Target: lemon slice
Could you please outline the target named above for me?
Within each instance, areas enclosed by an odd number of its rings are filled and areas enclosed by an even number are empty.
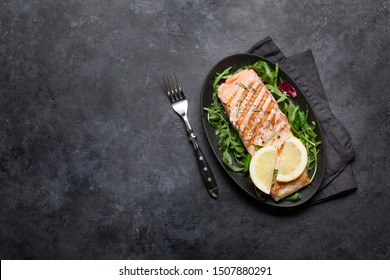
[[[277,164],[278,173],[276,179],[277,181],[284,182],[288,182],[293,180],[297,178],[302,174],[306,167],[307,163],[307,151],[305,147],[301,141],[297,138],[293,136],[289,136],[286,140],[282,151]]]
[[[249,170],[250,176],[252,180],[256,187],[266,194],[270,194],[271,187],[273,180],[274,169],[276,164],[277,152],[276,148],[272,146],[266,146],[257,151],[253,156],[251,160]]]

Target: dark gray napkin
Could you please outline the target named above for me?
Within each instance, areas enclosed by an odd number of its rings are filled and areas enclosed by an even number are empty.
[[[276,45],[270,37],[267,37],[253,46],[248,52],[264,57],[273,62],[279,62],[280,66],[294,79],[304,92],[312,105],[316,113],[322,129],[326,152],[326,168],[324,178],[318,192],[308,204],[314,204],[328,200],[343,195],[350,193],[357,188],[356,183],[351,165],[355,152],[351,142],[351,138],[347,130],[333,114],[331,110],[311,51],[307,51],[287,58]]]

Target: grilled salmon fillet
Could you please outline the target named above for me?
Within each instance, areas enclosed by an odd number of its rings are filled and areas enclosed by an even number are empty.
[[[253,156],[258,147],[272,145],[279,151],[288,136],[292,134],[287,118],[280,110],[275,99],[263,83],[255,71],[251,69],[247,69],[237,73],[230,77],[222,84],[218,87],[218,97],[222,104],[233,126],[238,133],[249,154]]]
[[[218,88],[218,97],[233,126],[238,133],[249,154],[253,156],[257,149],[262,146],[274,146],[280,155],[284,143],[288,136],[292,135],[291,129],[286,116],[280,110],[273,95],[271,94],[255,71],[251,69],[245,69],[231,76],[222,84]],[[277,201],[295,192],[311,182],[306,170],[296,179],[287,183],[283,183],[275,181],[271,189],[271,195]]]

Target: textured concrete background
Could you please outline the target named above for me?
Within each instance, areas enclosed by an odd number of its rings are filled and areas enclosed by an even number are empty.
[[[251,1],[0,1],[0,258],[5,259],[182,259],[241,259],[390,259],[390,188],[389,184],[390,62],[390,1],[380,1]],[[267,211],[250,199],[230,180],[211,153],[201,123],[199,94],[205,74],[217,61],[230,54],[243,52],[267,35],[271,36],[287,56],[312,49],[333,111],[351,134],[357,154],[353,167],[359,189],[349,196],[285,215]],[[190,119],[201,145],[213,168],[220,187],[221,197],[216,201],[211,199],[205,190],[181,120],[172,111],[163,91],[162,74],[176,71],[190,102]]]

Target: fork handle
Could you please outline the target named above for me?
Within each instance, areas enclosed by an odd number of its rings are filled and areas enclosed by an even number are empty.
[[[192,143],[193,144],[198,163],[200,170],[202,178],[209,193],[214,199],[218,198],[219,193],[215,178],[213,173],[207,161],[206,160],[202,151],[200,148],[195,135],[191,132],[189,138]]]

